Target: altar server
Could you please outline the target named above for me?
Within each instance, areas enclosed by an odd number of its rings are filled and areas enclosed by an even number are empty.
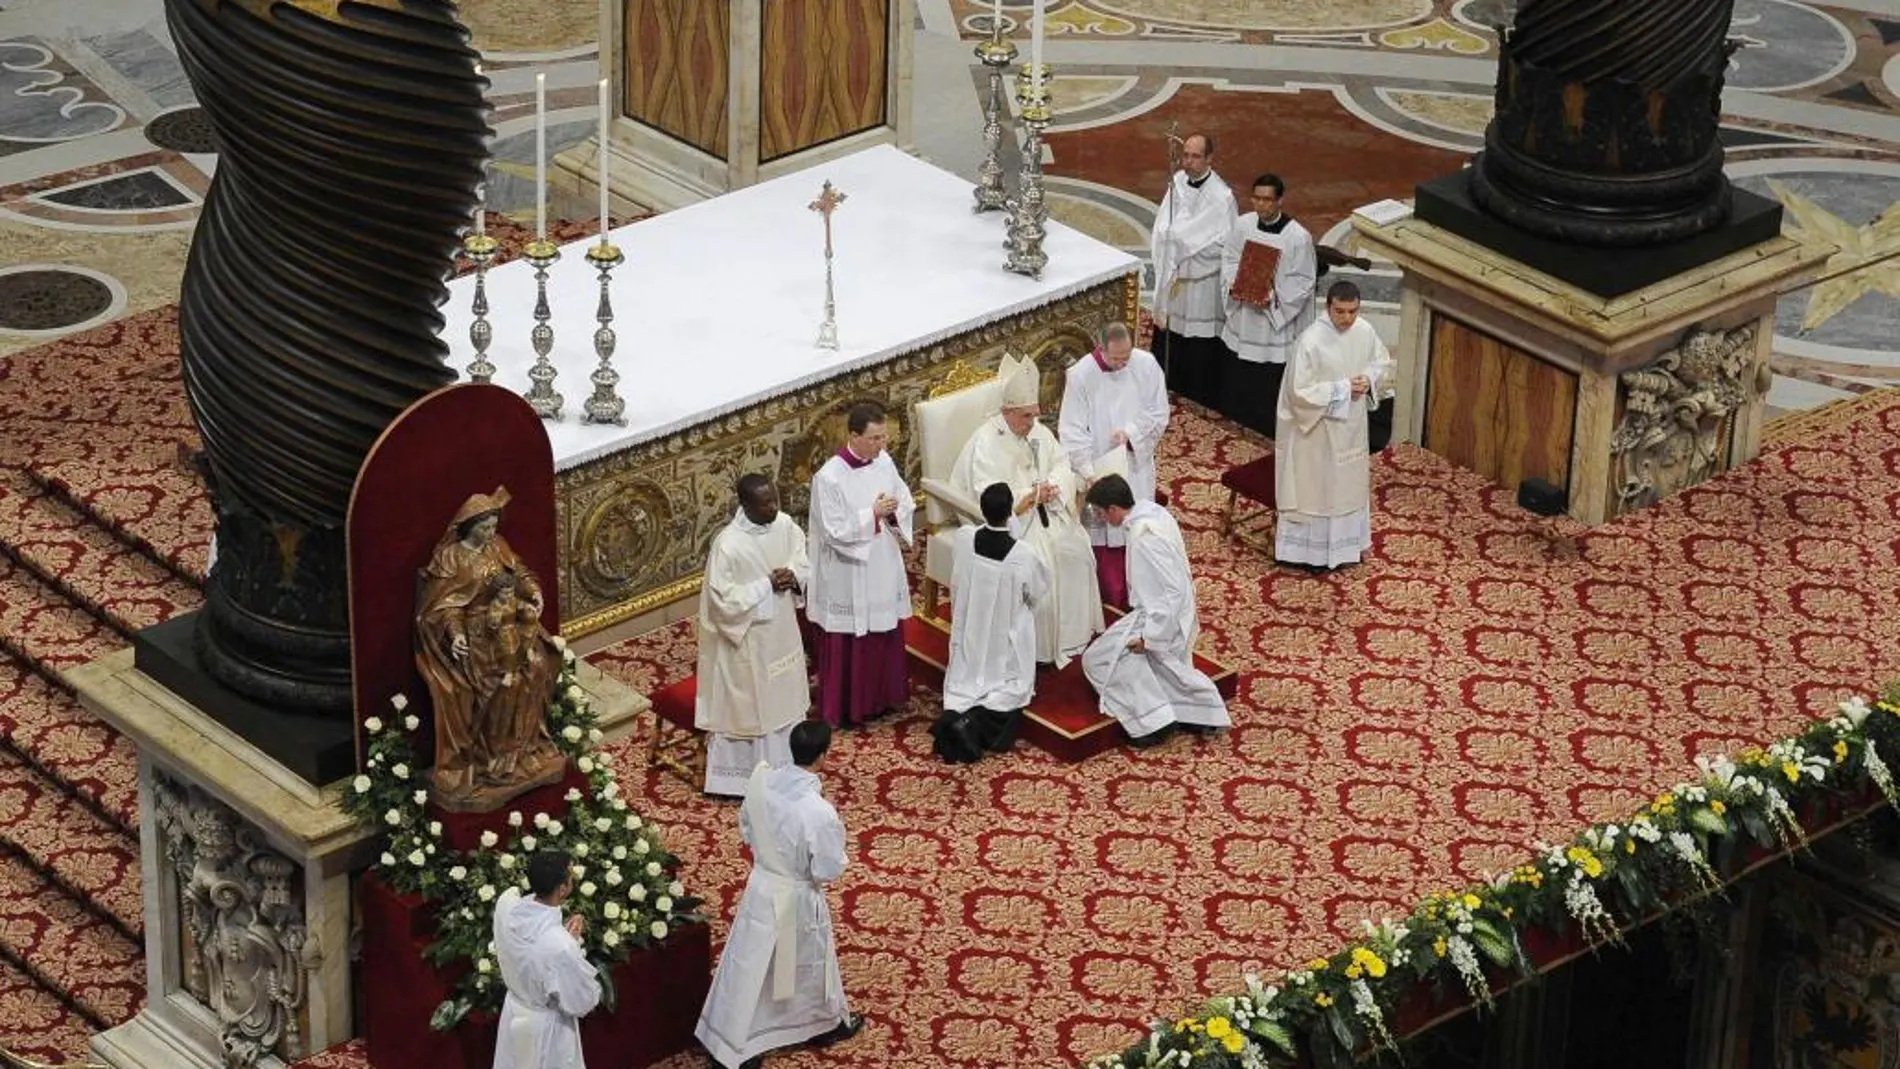
[[[1237,357],[1227,362],[1221,390],[1229,405],[1223,412],[1270,438],[1275,437],[1276,406],[1285,367],[1297,339],[1314,318],[1313,297],[1317,276],[1316,244],[1308,231],[1284,211],[1285,183],[1276,175],[1263,173],[1252,186],[1252,211],[1239,217],[1223,249],[1221,284],[1226,314],[1221,340]],[[1276,261],[1271,289],[1258,301],[1243,301],[1231,295],[1250,244],[1263,246]]]
[[[708,733],[704,789],[707,794],[741,797],[753,769],[762,761],[776,768],[790,763],[789,736],[794,725],[804,720],[811,706],[797,607],[810,576],[805,532],[781,510],[776,489],[765,476],[751,472],[738,480],[739,511],[714,540],[707,559],[699,604],[696,727]]]
[[[1324,569],[1358,562],[1371,545],[1368,413],[1388,391],[1395,365],[1372,325],[1359,317],[1360,291],[1351,281],[1334,282],[1327,293],[1326,318],[1311,325],[1300,338],[1278,403],[1282,430],[1275,453],[1277,516],[1275,555],[1279,561]]]
[[[885,448],[889,440],[884,409],[873,401],[853,405],[847,415],[848,441],[814,475],[810,495],[810,542],[811,582],[807,594],[807,617],[817,629],[818,701],[821,715],[830,726],[856,726],[885,711],[903,707],[908,701],[907,668],[901,622],[912,614],[903,550],[911,542],[914,499]]]
[[[1105,474],[1121,474],[1140,500],[1152,500],[1156,492],[1155,452],[1168,425],[1170,410],[1162,371],[1150,352],[1134,348],[1127,326],[1113,321],[1103,329],[1100,347],[1068,368],[1058,430],[1060,442],[1072,468],[1086,486]],[[1096,559],[1099,591],[1107,605],[1127,606],[1123,532],[1105,523],[1095,509],[1084,516]]]
[[[1089,503],[1102,511],[1108,523],[1126,532],[1130,611],[1093,643],[1081,658],[1085,675],[1099,695],[1102,712],[1115,717],[1138,746],[1159,742],[1165,730],[1178,723],[1207,731],[1232,724],[1214,682],[1194,666],[1192,656],[1198,633],[1196,599],[1184,541],[1174,517],[1152,500],[1135,498],[1125,480],[1109,475],[1090,488]]]
[[[863,1016],[850,1012],[838,968],[832,921],[823,885],[837,880],[847,866],[845,829],[834,807],[824,797],[817,771],[832,737],[828,725],[808,720],[794,728],[790,742],[793,764],[776,770],[759,765],[748,784],[740,814],[741,837],[753,850],[753,868],[741,896],[695,1034],[716,1064],[731,1069],[752,1069],[767,1051],[807,1042],[826,1046],[852,1037],[862,1028]]]
[[[561,907],[575,887],[570,857],[558,851],[543,851],[530,856],[526,867],[531,897],[523,897],[519,889],[512,886],[497,899],[492,921],[492,937],[495,957],[506,991],[498,1024],[494,1069],[584,1069],[578,1020],[593,1010],[602,997],[597,968],[586,959],[579,940],[585,928],[578,914],[563,919]]]
[[[1031,361],[1005,355],[1000,368],[1001,410],[972,435],[953,466],[951,484],[972,501],[994,484],[1005,483],[1015,495],[1009,525],[1010,534],[1043,561],[1050,579],[1050,593],[1035,606],[1035,661],[1064,668],[1104,626],[1102,603],[1089,534],[1080,519],[1081,504],[1076,476],[1055,435],[1040,422],[1040,373]]]
[[[1150,239],[1156,284],[1153,300],[1155,331],[1152,347],[1165,372],[1169,387],[1184,397],[1215,407],[1219,390],[1218,376],[1229,352],[1219,339],[1225,322],[1225,291],[1221,288],[1222,251],[1235,226],[1239,208],[1233,192],[1212,167],[1214,140],[1198,132],[1182,140],[1181,170],[1176,172],[1156,214]]]
[[[986,524],[958,530],[953,568],[951,633],[944,687],[944,713],[933,730],[937,756],[954,763],[974,762],[987,752],[1006,752],[1013,747],[1023,710],[1033,697],[1036,677],[1037,609],[1049,595],[1049,571],[1041,557],[1011,535],[1012,510],[1017,500],[1012,486],[999,481],[983,490],[980,501]]]

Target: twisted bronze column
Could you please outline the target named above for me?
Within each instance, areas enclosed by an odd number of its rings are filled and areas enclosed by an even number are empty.
[[[1734,0],[1523,0],[1511,27],[1501,37],[1495,115],[1469,177],[1472,197],[1483,208],[1516,227],[1555,240],[1601,246],[1631,247],[1677,242],[1720,227],[1729,217],[1730,195],[1718,132],[1724,74],[1732,46],[1726,38]]]
[[[280,707],[341,715],[351,707],[344,520],[357,469],[380,432],[415,399],[453,380],[438,313],[459,235],[474,209],[490,132],[475,52],[450,0],[167,0],[168,23],[190,81],[217,133],[220,155],[183,278],[179,312],[184,381],[209,464],[219,547],[196,637],[204,668],[233,691]]]

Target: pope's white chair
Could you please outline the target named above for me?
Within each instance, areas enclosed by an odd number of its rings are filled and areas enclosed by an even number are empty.
[[[953,532],[964,523],[982,523],[979,504],[949,484],[953,468],[965,444],[984,423],[999,411],[1001,385],[993,373],[958,362],[926,399],[913,405],[912,428],[916,434],[925,503],[925,528],[927,532],[923,584],[926,612],[934,618],[942,592],[950,587],[954,551]]]

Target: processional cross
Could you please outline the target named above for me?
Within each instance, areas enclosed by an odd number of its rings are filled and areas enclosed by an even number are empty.
[[[831,219],[833,212],[847,199],[847,195],[833,186],[828,178],[823,184],[819,197],[809,205],[810,210],[820,213],[823,218],[825,231],[825,316],[815,343],[817,347],[835,350],[840,348],[835,317],[835,305],[833,283],[833,249]]]

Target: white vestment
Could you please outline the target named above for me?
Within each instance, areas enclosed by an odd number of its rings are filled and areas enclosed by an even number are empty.
[[[1282,561],[1328,567],[1357,562],[1371,544],[1368,414],[1392,379],[1395,364],[1370,322],[1359,317],[1347,331],[1339,332],[1327,318],[1313,324],[1301,337],[1283,382],[1278,405],[1279,432],[1275,461],[1277,517],[1275,557]],[[1366,374],[1372,388],[1360,398],[1351,397],[1350,378]]]
[[[1177,171],[1156,215],[1151,234],[1151,249],[1155,270],[1156,287],[1153,302],[1157,326],[1186,337],[1219,337],[1225,318],[1225,292],[1221,284],[1222,249],[1233,228],[1239,209],[1229,185],[1210,170],[1198,188],[1190,183],[1186,171]]]
[[[1105,624],[1090,535],[1078,516],[1081,507],[1077,479],[1054,434],[1039,422],[1032,424],[1028,437],[1017,437],[999,413],[980,427],[965,445],[952,470],[950,482],[974,502],[988,486],[1000,482],[1009,485],[1013,500],[1020,500],[1039,484],[1051,484],[1058,494],[1039,511],[1034,507],[1012,518],[1009,531],[1042,559],[1048,570],[1051,587],[1048,597],[1038,600],[1035,619],[1036,660],[1061,668],[1082,651]]]
[[[593,1010],[602,997],[597,968],[587,960],[580,945],[565,928],[561,910],[524,896],[512,886],[497,899],[491,924],[496,961],[507,992],[500,1015],[493,1069],[583,1069],[579,1019]]]
[[[1317,277],[1315,241],[1301,224],[1289,218],[1279,234],[1260,230],[1257,213],[1250,212],[1238,218],[1223,251],[1221,292],[1225,301],[1226,317],[1221,339],[1243,361],[1258,363],[1286,363],[1299,336],[1315,319],[1314,294]],[[1237,275],[1246,242],[1261,243],[1281,250],[1276,272],[1273,299],[1265,309],[1227,297]]]
[[[1184,542],[1177,523],[1167,510],[1151,501],[1138,500],[1123,522],[1128,535],[1127,572],[1130,610],[1089,647],[1082,659],[1084,673],[1098,694],[1102,711],[1116,718],[1132,738],[1145,736],[1176,722],[1222,728],[1232,724],[1213,681],[1193,665],[1192,654],[1198,634],[1196,599]],[[1142,653],[1126,647],[1138,637],[1146,646]]]
[[[911,600],[902,549],[912,541],[913,497],[888,453],[882,452],[870,464],[855,468],[834,454],[813,477],[810,498],[809,536],[812,577],[805,597],[809,622],[825,631],[860,636],[891,631],[911,615]],[[895,518],[886,521],[876,516],[872,507],[879,494],[888,494],[898,502]]]
[[[1155,452],[1168,424],[1170,411],[1163,371],[1151,353],[1133,348],[1129,362],[1118,371],[1107,371],[1093,354],[1079,359],[1068,368],[1058,428],[1059,438],[1072,470],[1085,481],[1098,477],[1096,460],[1116,448],[1111,439],[1116,430],[1123,431],[1130,445],[1120,452],[1125,464],[1125,477],[1137,502],[1154,499],[1156,488]],[[1095,510],[1089,509],[1084,518],[1093,545],[1123,546],[1124,532],[1105,524]]]
[[[1037,608],[1049,595],[1049,570],[1040,556],[1018,541],[1000,562],[977,553],[975,547],[976,527],[967,526],[957,531],[953,571],[951,633],[943,696],[944,709],[959,713],[977,707],[1003,712],[1026,708],[1034,694],[1037,658]]]
[[[787,513],[780,512],[771,524],[761,527],[748,520],[741,509],[714,540],[707,559],[700,599],[695,725],[708,733],[705,792],[731,796],[741,795],[753,769],[762,761],[778,768],[790,763],[789,738],[791,729],[805,718],[810,708],[807,667],[796,611],[801,596],[794,590],[772,591],[771,574],[777,568],[790,569],[801,590],[811,581],[805,534]]]
[[[740,815],[741,834],[754,851],[754,864],[738,905],[695,1035],[717,1062],[731,1069],[766,1051],[805,1042],[842,1024],[849,1012],[836,957],[832,921],[823,885],[837,879],[846,868],[845,830],[833,806],[823,796],[817,775],[794,765],[772,770],[761,766],[750,781]]]

